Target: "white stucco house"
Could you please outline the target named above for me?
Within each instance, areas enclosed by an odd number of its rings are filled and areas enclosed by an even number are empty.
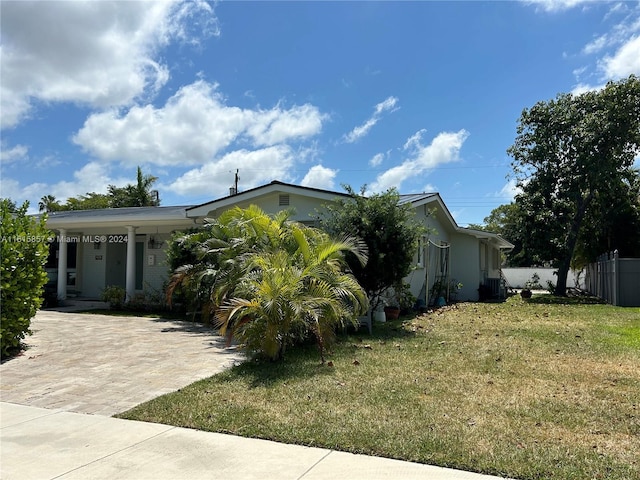
[[[315,224],[312,215],[324,205],[348,194],[273,181],[274,182],[198,205],[189,206],[147,207],[55,212],[48,214],[47,225],[56,235],[48,265],[49,276],[57,281],[57,294],[59,299],[65,299],[72,295],[85,298],[98,298],[105,286],[116,285],[124,287],[129,298],[142,293],[160,293],[169,275],[166,259],[166,243],[173,232],[203,224],[206,218],[214,218],[232,206],[246,207],[254,203],[268,213],[275,213],[283,209],[294,209],[292,219],[310,225]],[[406,279],[414,295],[425,303],[429,303],[433,283],[444,280],[462,285],[457,294],[457,300],[478,300],[478,287],[483,284],[495,294],[499,293],[501,273],[501,251],[513,248],[512,244],[495,234],[459,227],[451,215],[438,193],[401,195],[401,203],[409,203],[415,210],[417,219],[436,232],[423,239],[416,253],[415,267]]]

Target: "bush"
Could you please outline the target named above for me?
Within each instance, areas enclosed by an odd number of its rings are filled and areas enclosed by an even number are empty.
[[[38,219],[26,215],[28,201],[14,211],[12,202],[4,198],[0,201],[1,283],[1,294],[0,351],[2,359],[18,351],[22,339],[28,334],[31,320],[42,303],[43,287],[47,281],[47,277],[44,266],[48,257],[50,232],[45,228],[45,216]]]
[[[111,309],[120,309],[123,305],[125,301],[126,295],[125,289],[119,286],[114,285],[106,286],[101,295],[101,300],[108,303]]]

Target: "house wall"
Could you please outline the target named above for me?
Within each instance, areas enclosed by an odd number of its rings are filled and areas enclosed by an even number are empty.
[[[155,244],[155,248],[149,248],[149,237],[152,235],[146,235],[144,266],[144,275],[143,280],[145,293],[151,296],[162,296],[164,284],[169,279],[169,267],[167,263],[167,241],[170,239],[171,235],[167,233],[165,234],[152,234]]]
[[[432,242],[438,245],[451,242],[449,233],[437,213],[434,215],[429,215],[429,209],[422,204],[415,209],[415,219],[428,229],[428,235],[420,242],[419,249],[414,258],[416,264],[410,274],[405,277],[405,281],[410,285],[412,294],[418,299],[428,303],[428,297],[432,286],[436,278],[438,262],[436,256],[440,253],[440,249],[430,244]]]
[[[459,234],[455,234],[452,242],[451,253],[451,279],[462,284],[462,288],[458,293],[457,300],[466,301],[474,301],[478,300],[478,288],[482,280],[482,275],[480,271],[481,255],[480,243],[479,239],[469,235]]]
[[[316,215],[316,210],[319,210],[324,202],[317,199],[294,194],[288,194],[289,200],[289,205],[280,205],[280,202],[282,193],[276,192],[267,194],[251,200],[238,202],[235,206],[242,208],[246,208],[253,204],[257,205],[268,214],[274,214],[287,209],[291,209],[295,212],[290,219],[302,222],[311,222]],[[225,208],[221,208],[213,212],[210,212],[213,217],[217,217],[230,207]]]
[[[77,264],[76,271],[76,285],[69,288],[85,298],[99,298],[106,285],[118,285],[124,288],[126,273],[126,243],[105,241],[97,244],[92,240],[101,237],[120,239],[127,234],[126,227],[111,227],[113,228],[89,229],[68,233],[67,236],[78,238]],[[142,263],[143,273],[142,280],[143,288],[135,291],[156,296],[162,295],[163,287],[168,278],[168,266],[166,260],[166,241],[170,239],[173,228],[168,226],[162,227],[141,227],[137,229],[136,241],[144,244],[144,256]],[[156,243],[156,248],[150,248],[148,242],[152,235]],[[50,269],[53,279],[57,269]],[[153,255],[153,261],[148,257]],[[154,233],[143,233],[150,231]]]

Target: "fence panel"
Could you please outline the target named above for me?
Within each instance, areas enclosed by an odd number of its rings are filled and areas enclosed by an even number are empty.
[[[622,306],[640,306],[640,259],[634,258],[619,258],[618,252],[614,251],[600,256],[596,262],[586,267],[585,283],[586,289],[592,294],[613,305]]]

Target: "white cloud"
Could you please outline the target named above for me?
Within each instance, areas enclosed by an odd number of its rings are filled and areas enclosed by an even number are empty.
[[[607,46],[610,42],[608,35],[605,34],[598,37],[584,47],[582,52],[587,55],[593,54],[599,52]]]
[[[383,161],[385,157],[385,154],[381,153],[376,153],[369,161],[369,165],[372,167],[376,167],[380,165]]]
[[[493,196],[501,199],[505,199],[509,202],[512,202],[518,194],[522,193],[522,189],[518,187],[516,179],[512,178],[507,181],[507,182],[502,188],[499,192],[495,192]]]
[[[3,141],[0,147],[0,163],[7,164],[19,160],[26,159],[28,154],[28,147],[20,144],[18,144],[10,148],[6,148]]]
[[[390,96],[382,102],[375,105],[373,115],[361,125],[356,127],[350,132],[344,136],[344,141],[347,143],[353,143],[368,134],[372,127],[376,125],[381,118],[382,114],[389,111],[392,112],[396,110],[396,106],[398,101],[397,97]]]
[[[227,195],[233,182],[233,173],[239,168],[239,191],[246,190],[274,180],[290,181],[289,172],[295,161],[293,150],[288,145],[278,145],[252,151],[242,149],[231,152],[216,160],[209,161],[201,167],[188,171],[165,188],[182,195],[189,196],[207,195],[212,198],[222,195]]]
[[[159,109],[151,105],[133,107],[124,113],[114,109],[106,112],[91,115],[72,140],[86,152],[102,160],[144,163],[159,165],[184,165],[203,164],[210,161],[235,142],[250,142],[253,146],[262,147],[307,138],[320,132],[325,116],[314,106],[307,104],[286,109],[277,106],[269,110],[249,110],[226,105],[223,97],[217,90],[217,86],[198,79],[195,83],[183,87]]]
[[[210,5],[203,1],[174,1],[162,2],[125,2],[121,1],[71,2],[3,2],[1,21],[2,36],[1,55],[2,83],[0,92],[3,128],[15,126],[27,117],[35,102],[76,102],[99,108],[130,104],[134,99],[156,92],[169,78],[169,68],[157,59],[159,50],[172,39],[196,44],[198,36],[218,33],[216,18]]]
[[[640,35],[631,38],[627,41],[611,56],[606,56],[599,65],[607,78],[616,79],[622,78],[632,74],[640,75]]]
[[[321,165],[314,165],[309,170],[301,182],[302,186],[312,187],[330,190],[335,190],[335,178],[339,170],[324,167]]]
[[[437,135],[429,145],[423,146],[421,141],[424,130],[418,132],[408,139],[403,148],[409,151],[409,157],[403,163],[388,170],[378,176],[376,180],[370,187],[371,192],[380,192],[392,187],[400,189],[403,181],[421,174],[428,170],[443,164],[459,160],[459,152],[469,133],[463,129],[457,132],[444,132]]]
[[[535,5],[539,7],[543,10],[547,12],[556,12],[568,10],[573,8],[579,5],[592,3],[596,0],[524,0],[526,3]]]
[[[604,84],[594,85],[587,84],[583,83],[579,83],[572,89],[571,93],[574,95],[580,95],[587,92],[592,91],[601,90],[604,86]]]
[[[309,104],[299,106],[295,106],[288,110],[283,110],[278,107],[271,110],[254,112],[251,115],[251,124],[247,129],[247,134],[253,139],[255,144],[260,146],[269,145],[274,145],[298,138],[304,138],[312,136],[320,132],[322,127],[322,122],[327,116],[320,114],[318,108]]]
[[[30,204],[29,212],[33,213],[37,211],[38,202],[43,195],[51,194],[63,204],[68,198],[86,194],[88,192],[107,193],[108,185],[122,186],[126,184],[136,182],[133,174],[131,178],[119,177],[112,177],[108,165],[96,162],[90,162],[74,173],[72,181],[62,181],[52,184],[37,182],[22,186],[18,181],[3,176],[0,186],[2,191],[1,196],[11,198],[18,203],[28,200]]]
[[[625,5],[616,4],[605,15],[605,20],[614,15],[625,15],[622,19],[611,27],[609,31],[596,37],[582,48],[582,54],[586,57],[596,56],[592,65],[573,70],[578,83],[571,92],[577,94],[600,89],[610,80],[618,80],[631,74],[640,75],[640,3],[632,11]],[[592,84],[581,79],[586,76],[596,79]]]

